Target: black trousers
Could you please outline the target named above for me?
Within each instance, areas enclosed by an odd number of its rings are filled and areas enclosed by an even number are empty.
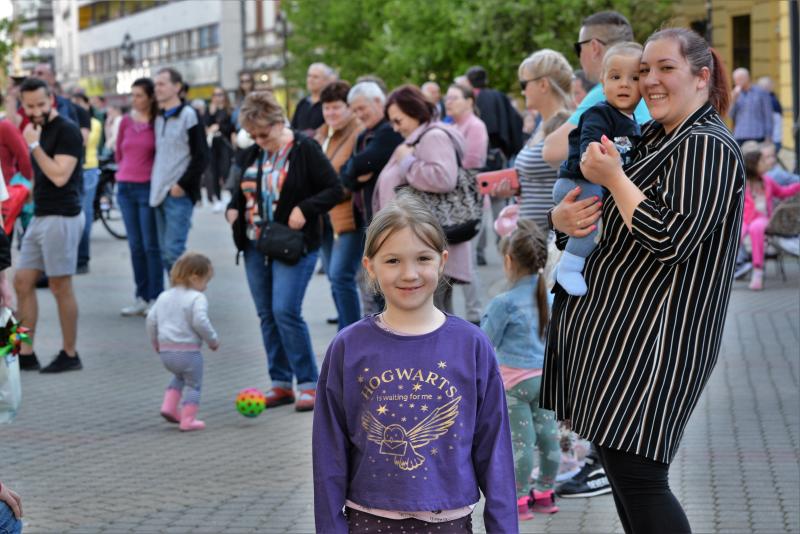
[[[620,519],[626,534],[683,534],[692,532],[688,520],[680,504],[669,488],[668,476],[669,464],[658,462],[635,454],[599,446],[595,446],[612,488],[613,496]]]

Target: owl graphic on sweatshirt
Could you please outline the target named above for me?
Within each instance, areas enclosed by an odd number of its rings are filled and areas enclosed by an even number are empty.
[[[424,463],[425,459],[417,450],[444,435],[453,424],[458,413],[458,405],[461,400],[460,396],[433,410],[429,415],[410,430],[406,431],[404,427],[398,424],[384,425],[367,410],[362,414],[362,426],[367,433],[367,439],[380,446],[380,454],[394,456],[394,464],[404,470],[410,471],[418,468]]]

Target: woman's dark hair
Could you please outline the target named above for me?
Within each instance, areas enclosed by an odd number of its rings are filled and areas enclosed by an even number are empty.
[[[155,121],[155,119],[158,114],[158,104],[155,97],[153,81],[149,78],[144,77],[136,79],[132,84],[132,87],[139,87],[144,91],[150,101],[149,119],[151,123]]]
[[[709,68],[710,73],[708,88],[709,92],[709,101],[719,114],[724,116],[728,112],[730,101],[730,91],[727,71],[718,53],[698,34],[691,30],[684,28],[666,28],[655,33],[649,37],[645,43],[645,47],[651,42],[664,39],[676,41],[679,45],[680,52],[689,64],[693,75],[698,75],[703,67]]]
[[[451,89],[455,89],[459,91],[464,99],[472,101],[472,111],[476,116],[480,116],[475,97],[473,91],[469,88],[461,84],[453,83],[448,87],[448,91]]]
[[[746,179],[752,181],[759,182],[763,180],[761,175],[757,169],[762,158],[762,153],[760,149],[757,150],[751,150],[743,152]]]
[[[319,98],[321,103],[329,103],[341,101],[347,104],[347,97],[351,87],[349,83],[342,80],[338,80],[326,85],[321,92]]]
[[[525,219],[518,219],[517,227],[512,233],[501,240],[500,247],[502,254],[510,256],[516,270],[517,275],[523,276],[533,274],[538,275],[535,297],[537,304],[539,320],[538,331],[540,338],[544,336],[549,318],[549,311],[548,292],[545,279],[544,272],[548,257],[547,237],[545,232],[533,221]]]
[[[416,120],[421,124],[431,121],[435,115],[436,110],[433,104],[427,101],[419,88],[410,84],[397,87],[387,98],[384,109],[387,120],[388,118],[388,110],[391,105],[395,105],[406,115]]]
[[[223,108],[230,116],[232,109],[232,105],[227,91],[221,86],[217,86],[214,88],[214,92],[221,91],[224,99],[224,103]]]
[[[255,79],[252,73],[247,71],[242,71],[239,75],[239,84],[236,91],[238,100],[241,101],[251,92],[255,91]],[[246,93],[242,88],[242,82],[241,84],[242,77],[247,77],[250,81],[250,90]]]

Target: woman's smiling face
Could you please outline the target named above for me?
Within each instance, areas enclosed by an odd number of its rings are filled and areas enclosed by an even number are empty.
[[[672,39],[660,39],[647,43],[643,53],[640,68],[639,88],[652,118],[661,124],[667,132],[671,131],[708,100],[709,70],[705,67],[696,75],[692,73],[691,66],[681,52],[679,41]]]

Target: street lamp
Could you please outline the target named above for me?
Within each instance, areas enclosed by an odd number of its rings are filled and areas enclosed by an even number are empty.
[[[287,112],[290,108],[290,103],[288,78],[286,74],[286,70],[288,66],[288,50],[287,46],[288,30],[288,24],[285,16],[282,10],[279,10],[276,16],[276,31],[282,42],[282,65],[286,106]]]

